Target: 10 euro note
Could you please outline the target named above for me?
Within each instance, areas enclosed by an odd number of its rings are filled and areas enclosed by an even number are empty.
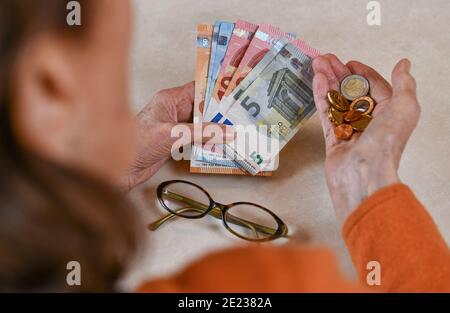
[[[227,112],[226,117],[232,124],[238,127],[238,133],[235,142],[222,145],[225,155],[251,174],[255,175],[266,168],[298,131],[303,124],[313,115],[316,110],[313,98],[312,83],[313,78],[312,59],[320,53],[299,40],[288,43],[264,70],[259,76],[242,94]]]

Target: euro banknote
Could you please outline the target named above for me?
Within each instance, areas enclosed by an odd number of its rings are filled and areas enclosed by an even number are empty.
[[[206,115],[208,111],[209,104],[214,87],[223,61],[227,50],[234,27],[234,23],[227,22],[221,21],[217,21],[214,26],[214,30],[212,44],[208,76],[207,91],[206,91],[204,115]]]
[[[233,104],[241,97],[245,90],[249,88],[251,85],[274,59],[285,45],[290,41],[286,38],[283,38],[276,42],[273,48],[267,52],[263,58],[253,69],[240,83],[233,91],[230,95],[222,100],[219,107],[210,115],[206,116],[206,120],[216,123],[222,124],[231,125],[230,121],[225,118],[226,114]]]
[[[221,103],[221,107],[215,111],[212,115],[207,117],[206,120],[215,123],[229,125],[233,125],[226,117],[226,112],[232,105],[243,93],[258,77],[263,71],[272,61],[289,41],[287,38],[283,38],[276,42],[273,48],[265,54],[263,58],[245,78],[238,86],[232,94],[228,97],[224,103]],[[201,151],[197,149],[194,158],[198,161],[202,162],[219,164],[229,166],[237,166],[233,161],[228,159],[224,154],[222,147],[218,145],[212,146],[204,146]],[[277,163],[278,160],[273,160],[272,164],[266,168],[266,171],[272,171],[276,169]]]
[[[258,26],[239,19],[236,23],[229,40],[225,54],[218,72],[215,85],[210,87],[212,91],[209,102],[206,106],[205,114],[219,103],[223,93],[226,91],[224,87],[231,78],[234,69],[233,64],[237,67],[243,54],[246,50]],[[210,163],[211,158],[204,158],[204,152],[214,153],[214,146],[209,147],[205,145],[201,146],[197,146],[193,148],[191,159],[191,173],[194,171],[192,167],[202,167],[202,173],[212,170],[215,174],[219,170],[227,170],[227,173],[232,172],[234,173],[243,171],[234,162],[216,155],[214,164]],[[214,62],[210,64],[211,71],[214,71],[215,63],[215,58]],[[217,47],[215,52],[217,54]]]
[[[195,87],[195,93],[193,113],[194,123],[201,123],[205,120],[203,119],[206,91],[211,57],[210,57],[212,45],[213,33],[214,29],[213,25],[203,24],[199,24],[197,27],[197,41]],[[240,175],[247,175],[248,173],[241,168],[231,160],[224,159],[222,163],[217,164],[202,161],[198,155],[202,155],[202,151],[206,149],[205,146],[197,143],[192,146],[190,169],[190,173],[217,174]],[[258,176],[270,176],[272,173],[261,172]],[[207,151],[212,149],[210,148],[205,150]]]
[[[260,74],[256,80],[246,89],[225,115],[230,124],[245,127],[253,126],[256,130],[253,138],[248,139],[248,132],[238,132],[238,137],[234,143],[223,144],[223,151],[228,158],[234,161],[245,170],[254,175],[265,169],[299,130],[304,123],[313,115],[316,109],[313,98],[312,83],[313,78],[312,59],[319,53],[299,39],[286,45]]]
[[[239,20],[235,23],[217,21],[214,25],[208,25],[205,37],[205,25],[198,26],[196,80],[196,93],[194,109],[194,122],[208,121],[239,127],[253,127],[253,132],[239,132],[236,142],[222,145],[207,145],[195,144],[192,149],[191,162],[191,173],[271,176],[278,165],[278,154],[315,110],[311,89],[312,79],[311,61],[319,53],[300,40],[293,40],[296,36],[290,33],[285,33],[278,28],[267,24],[258,25]],[[250,139],[247,143],[243,138]]]
[[[257,30],[258,26],[254,24],[240,20],[236,22],[225,57],[222,64],[210,101],[208,105],[209,110],[215,111],[225,93],[232,78],[254,35]]]
[[[291,38],[291,35],[288,35],[278,28],[269,24],[261,24],[259,27],[252,40],[232,78],[228,86],[223,99],[230,95],[232,91],[237,87],[250,71],[254,69],[267,53],[281,38]]]
[[[197,24],[196,53],[195,89],[193,115],[194,123],[203,123],[203,116],[205,99],[207,84],[212,40],[213,32],[213,26],[208,24]],[[191,159],[191,169],[202,165],[195,161],[195,157],[197,149],[201,149],[201,145],[195,144],[192,146]]]
[[[205,120],[215,123],[229,125],[233,125],[225,116],[227,111],[238,98],[257,78],[261,73],[270,63],[287,43],[292,39],[292,35],[282,36],[285,34],[279,31],[281,39],[274,43],[271,50],[264,52],[264,56],[247,76],[243,80],[229,97],[223,99],[218,109],[209,116],[206,113]],[[204,146],[202,150],[197,149],[194,157],[197,161],[233,167],[237,166],[234,161],[230,160],[226,157],[222,148],[220,145],[214,145],[212,146]],[[264,37],[267,32],[275,33],[279,32],[275,28],[269,25],[264,25],[259,36]],[[266,166],[265,171],[275,171],[278,165],[278,159],[270,160],[270,164]],[[253,41],[260,41],[255,35],[250,46],[252,45]],[[260,42],[259,45],[263,45]],[[254,55],[253,51],[251,54]],[[258,28],[257,35],[259,30]]]

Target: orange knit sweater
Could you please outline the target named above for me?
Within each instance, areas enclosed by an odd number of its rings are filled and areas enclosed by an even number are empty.
[[[347,292],[351,291],[432,292],[450,292],[450,250],[427,212],[408,187],[400,184],[384,188],[368,198],[347,220],[343,229],[343,235],[360,279],[359,283],[350,281],[340,274],[335,257],[328,249],[296,246],[275,247],[271,246],[241,248],[212,254],[193,264],[177,275],[143,284],[138,290],[142,292]],[[381,285],[373,287],[367,286],[366,277],[373,269],[366,266],[371,261],[378,261],[381,272]]]

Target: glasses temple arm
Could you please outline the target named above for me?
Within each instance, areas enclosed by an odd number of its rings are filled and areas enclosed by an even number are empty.
[[[178,216],[172,213],[170,213],[152,223],[148,225],[147,229],[154,231],[158,229],[161,225],[175,217],[177,217]],[[183,213],[185,212],[194,211],[199,213],[203,213],[204,211],[200,209],[188,207],[183,208],[179,209],[175,212],[179,213]]]

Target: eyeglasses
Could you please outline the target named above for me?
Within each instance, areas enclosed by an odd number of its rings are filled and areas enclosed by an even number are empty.
[[[222,220],[223,224],[227,230],[236,236],[242,239],[255,242],[261,242],[274,240],[282,237],[286,237],[288,232],[287,226],[279,217],[269,210],[259,205],[248,202],[238,202],[227,205],[222,204],[214,201],[208,193],[201,187],[191,182],[180,180],[166,181],[157,187],[157,197],[159,202],[163,208],[171,213],[147,226],[150,230],[155,231],[163,224],[176,216],[189,219],[199,219],[208,215]]]

